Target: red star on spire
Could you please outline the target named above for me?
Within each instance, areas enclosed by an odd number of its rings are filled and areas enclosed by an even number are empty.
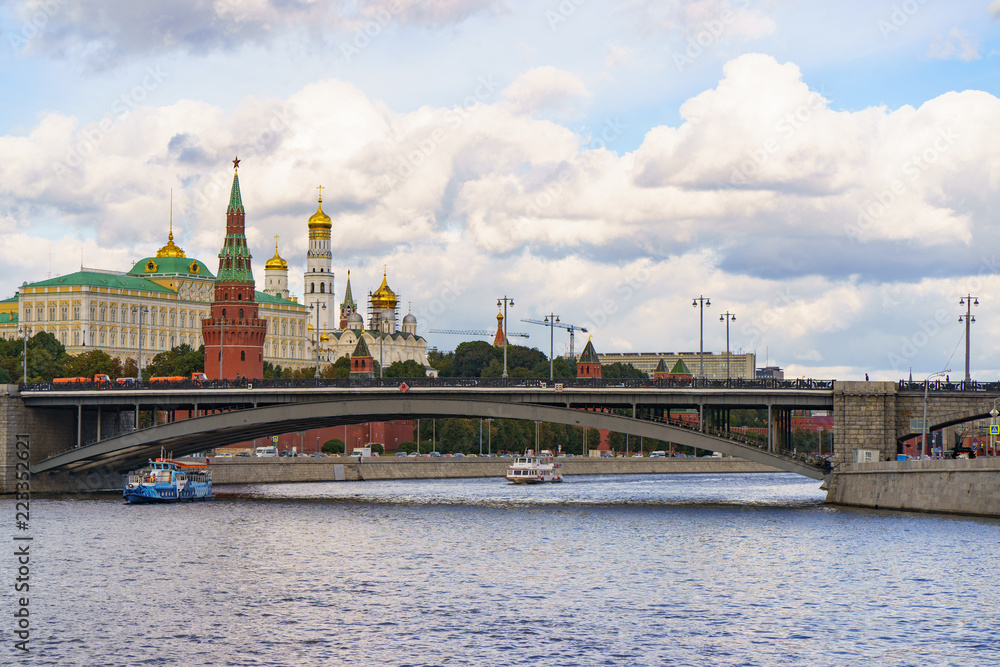
[[[234,169],[238,169],[238,168],[240,161],[237,156],[233,161]]]

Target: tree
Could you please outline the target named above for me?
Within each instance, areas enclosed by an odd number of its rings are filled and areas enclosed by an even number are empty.
[[[385,368],[383,376],[387,378],[407,378],[426,377],[426,370],[423,365],[413,360],[408,360],[401,362],[394,362]]]
[[[373,454],[377,454],[381,455],[385,453],[385,448],[383,444],[379,443],[369,443],[368,448],[369,446]]]
[[[343,454],[345,450],[345,446],[342,440],[334,438],[327,441],[322,445],[321,450],[323,453],[330,454]]]
[[[450,352],[448,353],[442,353],[435,349],[431,349],[427,354],[428,361],[431,366],[437,370],[440,377],[451,377],[453,374],[453,368],[454,354]]]
[[[502,362],[494,358],[483,368],[481,377],[502,377],[503,367]]]
[[[456,348],[452,365],[452,372],[454,377],[481,377],[483,368],[488,365],[490,361],[494,356],[494,349],[491,344],[483,341],[461,342]]]
[[[610,449],[616,452],[620,452],[625,450],[625,438],[624,434],[616,432],[609,432],[608,442]]]
[[[416,442],[412,441],[405,441],[398,444],[396,451],[399,452],[411,453],[416,451]]]
[[[601,371],[603,379],[648,379],[648,374],[635,368],[633,365],[619,362],[602,365]]]
[[[11,384],[11,377],[9,371],[5,368],[0,367],[0,384]]]
[[[74,356],[68,356],[64,371],[68,377],[86,377],[91,379],[97,374],[107,374],[114,380],[121,376],[120,372],[121,368],[120,363],[116,374],[113,360],[107,353],[101,350],[91,350]]]
[[[447,419],[438,431],[440,437],[441,449],[442,453],[463,452],[469,452],[474,435],[474,430],[468,419]]]
[[[599,430],[595,428],[587,428],[587,441],[588,449],[597,449],[601,443],[601,435]]]
[[[152,361],[143,371],[143,379],[147,380],[154,376],[181,376],[187,378],[194,372],[204,372],[205,362],[203,345],[196,350],[187,344],[182,344],[164,352],[159,353],[153,357]]]

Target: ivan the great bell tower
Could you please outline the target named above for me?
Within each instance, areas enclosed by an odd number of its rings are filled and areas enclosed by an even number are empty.
[[[234,174],[230,200],[227,210],[226,236],[219,257],[219,265],[214,286],[214,299],[211,305],[211,316],[202,321],[202,332],[205,345],[205,372],[209,379],[232,379],[238,377],[256,379],[263,378],[263,347],[267,326],[266,321],[258,317],[258,306],[255,301],[255,286],[251,266],[251,258],[245,238],[245,213],[241,198],[238,176],[239,158],[233,160]]]

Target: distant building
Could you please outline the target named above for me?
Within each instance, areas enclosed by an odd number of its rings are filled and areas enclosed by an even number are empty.
[[[769,366],[756,369],[756,379],[763,380],[767,379],[776,380],[784,380],[784,375],[782,369],[777,366]]]
[[[652,378],[662,359],[665,367],[672,369],[682,357],[685,364],[694,377],[700,377],[701,369],[699,352],[684,352],[682,353],[601,353],[597,355],[601,364],[623,363],[630,364],[637,369],[647,373]],[[728,355],[730,377],[736,379],[754,379],[756,358],[754,353]],[[708,352],[704,354],[704,371],[706,379],[727,379],[727,357],[725,353],[718,354]]]

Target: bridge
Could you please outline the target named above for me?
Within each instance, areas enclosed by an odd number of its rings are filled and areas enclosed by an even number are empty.
[[[276,433],[381,420],[456,417],[530,420],[609,430],[728,454],[818,479],[830,474],[828,465],[807,462],[789,451],[793,410],[832,410],[834,414],[835,466],[850,458],[850,449],[861,447],[879,450],[881,460],[893,459],[900,440],[912,436],[912,420],[923,412],[923,385],[875,382],[784,381],[675,383],[644,380],[563,381],[554,383],[533,379],[444,378],[440,379],[345,381],[279,380],[163,387],[64,388],[47,384],[12,387],[0,399],[0,422],[9,443],[14,433],[33,433],[35,442],[30,459],[32,474],[101,469],[121,471],[136,467],[164,448],[177,456]],[[929,390],[928,419],[932,429],[985,416],[1000,395],[1000,385],[944,385],[937,383]],[[729,411],[747,408],[767,410],[767,437],[758,441],[729,429]],[[136,430],[140,413],[162,412],[187,411],[192,417]],[[696,409],[700,417],[697,428],[685,428],[671,412]],[[12,473],[13,461],[8,455],[6,462],[4,480]]]

